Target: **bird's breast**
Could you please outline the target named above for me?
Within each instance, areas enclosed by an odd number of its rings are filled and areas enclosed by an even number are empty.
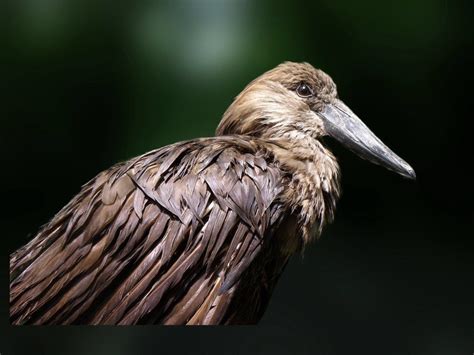
[[[320,235],[325,224],[333,219],[337,200],[340,195],[340,178],[339,167],[335,158],[319,141],[298,143],[295,148],[295,143],[285,150],[275,149],[275,155],[279,164],[289,177],[289,181],[283,193],[283,198],[289,208],[296,216],[297,234],[302,236],[304,244]]]

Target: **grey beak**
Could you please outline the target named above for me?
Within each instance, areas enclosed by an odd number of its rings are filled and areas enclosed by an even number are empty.
[[[324,123],[324,127],[328,135],[334,138],[362,158],[386,168],[410,179],[416,179],[416,174],[412,167],[386,146],[342,101],[336,100],[335,102],[325,105],[324,109],[319,114],[322,118]]]

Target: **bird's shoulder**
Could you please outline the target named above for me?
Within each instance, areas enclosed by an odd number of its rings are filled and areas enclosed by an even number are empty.
[[[223,136],[185,141],[159,148],[114,167],[98,176],[95,181],[108,180],[103,184],[102,201],[107,204],[114,201],[116,197],[122,195],[132,186],[138,189],[148,198],[154,201],[178,218],[183,219],[182,206],[196,210],[199,201],[190,199],[192,195],[198,197],[203,195],[205,189],[210,191],[222,208],[236,208],[247,216],[253,215],[253,211],[245,209],[251,205],[244,198],[253,197],[267,208],[282,190],[288,178],[288,174],[282,170],[263,141],[237,136]],[[135,204],[136,212],[140,214],[139,204]],[[245,195],[236,194],[245,188]]]

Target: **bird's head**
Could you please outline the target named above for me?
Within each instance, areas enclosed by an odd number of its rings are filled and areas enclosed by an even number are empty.
[[[307,139],[318,139],[324,136],[329,135],[363,158],[409,178],[415,179],[415,172],[407,163],[388,148],[338,97],[336,86],[330,76],[307,63],[286,62],[265,73],[250,83],[236,98],[226,111],[217,129],[217,135],[238,134],[270,139],[281,138],[292,140]]]

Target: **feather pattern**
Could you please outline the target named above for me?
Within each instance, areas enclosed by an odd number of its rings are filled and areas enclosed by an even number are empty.
[[[238,291],[240,278],[267,248],[284,216],[281,194],[288,178],[275,164],[271,155],[260,142],[233,138],[219,137],[186,142],[165,147],[113,167],[84,185],[80,193],[47,224],[29,244],[11,256],[11,321],[16,324],[65,324],[76,323],[109,324],[165,323],[170,324],[205,324],[223,320],[230,322],[240,310],[231,308],[232,299]]]
[[[337,98],[336,87],[328,75],[306,63],[284,63],[250,83],[236,98],[224,114],[214,137],[182,142],[157,149],[106,170],[84,185],[81,190],[29,243],[10,256],[10,319],[13,324],[245,324],[257,322],[262,315],[278,278],[291,256],[320,234],[324,225],[334,217],[335,204],[340,194],[338,165],[334,157],[318,139],[327,133],[318,113],[326,103]],[[303,80],[317,95],[301,97],[296,91]]]

